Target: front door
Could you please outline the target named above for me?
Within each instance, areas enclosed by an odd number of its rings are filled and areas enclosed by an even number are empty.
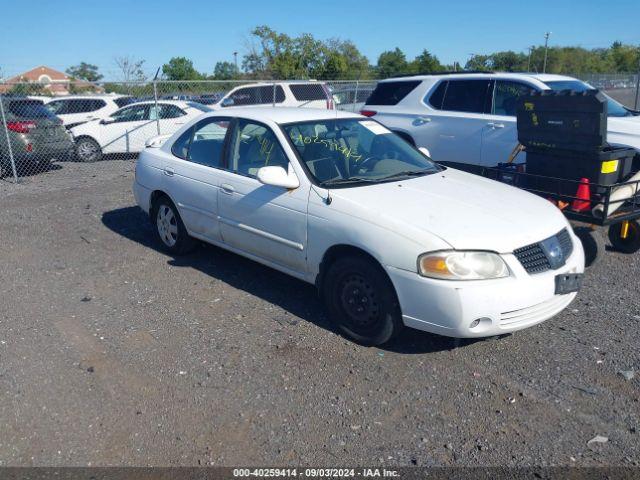
[[[240,119],[236,124],[230,138],[227,154],[227,170],[221,171],[218,195],[219,218],[222,238],[225,243],[238,250],[297,272],[304,272],[306,268],[306,248],[308,188],[301,187],[292,190],[261,184],[256,177],[259,168],[265,166],[281,166],[286,169],[290,169],[289,161],[277,137],[269,127],[258,122]]]
[[[137,152],[141,151],[144,147],[146,141],[151,135],[147,135],[149,130],[144,128],[150,124],[149,117],[149,104],[141,104],[125,107],[115,112],[105,124],[100,123],[100,136],[103,152],[108,153]],[[153,122],[153,126],[155,129],[155,122]]]

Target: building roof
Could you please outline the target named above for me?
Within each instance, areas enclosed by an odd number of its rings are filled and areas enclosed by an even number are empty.
[[[21,74],[17,75],[6,80],[7,83],[28,81],[31,82],[39,82],[42,76],[46,76],[54,82],[66,82],[70,81],[70,77],[64,73],[46,66],[41,65]]]

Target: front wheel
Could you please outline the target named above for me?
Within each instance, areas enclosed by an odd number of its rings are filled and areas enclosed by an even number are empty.
[[[95,162],[101,159],[103,154],[100,146],[94,139],[87,137],[83,137],[78,139],[76,145],[76,155],[79,160],[83,162]]]
[[[323,282],[323,299],[332,320],[342,332],[363,345],[380,345],[386,343],[400,331],[403,325],[398,301],[392,284],[382,269],[371,260],[356,255],[339,259],[329,266]]]
[[[609,239],[613,247],[618,251],[629,254],[637,252],[640,248],[640,224],[635,220],[628,220],[610,226],[608,232]]]
[[[603,255],[605,250],[605,242],[603,236],[599,230],[586,226],[581,226],[579,227],[574,227],[574,232],[581,242],[584,250],[585,258],[585,267],[590,267],[599,262]]]

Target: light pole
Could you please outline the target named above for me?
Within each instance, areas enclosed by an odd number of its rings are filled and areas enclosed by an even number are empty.
[[[528,49],[529,51],[527,68],[527,72],[528,72],[532,71],[530,69],[531,62],[532,52],[535,47],[536,46],[530,46]]]
[[[236,51],[233,52],[235,67],[237,73],[238,70],[238,62],[237,58],[238,52]]]
[[[545,35],[545,50],[543,68],[543,73],[546,73],[547,58],[548,48],[548,41],[549,37],[552,32],[546,32]]]

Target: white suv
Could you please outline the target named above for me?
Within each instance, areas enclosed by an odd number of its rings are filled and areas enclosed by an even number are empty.
[[[46,107],[54,114],[60,118],[67,129],[69,129],[91,120],[107,118],[114,112],[132,102],[131,97],[119,95],[75,95],[62,98],[55,98],[46,102]]]
[[[584,91],[594,87],[572,77],[546,74],[502,73],[454,73],[441,75],[426,75],[389,79],[380,82],[367,101],[361,113],[373,117],[417,146],[428,148],[434,160],[438,162],[470,170],[469,165],[493,166],[506,161],[518,142],[515,116],[517,98],[534,90],[567,90]],[[624,107],[613,99],[608,98],[608,142],[614,145],[631,146],[640,152],[640,116]]]
[[[312,81],[300,82],[290,81],[288,82],[260,83],[238,86],[221,98],[219,102],[211,106],[215,109],[219,108],[245,106],[266,105],[281,107],[302,107],[313,108],[334,109],[334,102],[333,97],[326,83]]]

